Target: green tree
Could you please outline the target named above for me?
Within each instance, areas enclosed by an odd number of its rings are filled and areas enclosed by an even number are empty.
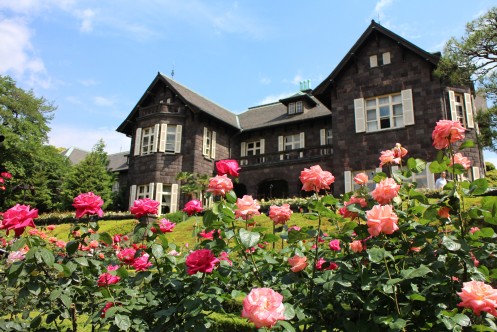
[[[444,53],[439,63],[435,73],[444,80],[454,85],[472,86],[475,82],[479,94],[484,95],[493,106],[486,112],[478,112],[476,119],[480,128],[480,143],[482,147],[490,150],[497,151],[497,106],[495,105],[497,100],[497,74],[496,70],[497,64],[497,7],[493,7],[489,11],[466,25],[465,35],[459,39],[451,38],[447,43],[444,49]]]
[[[64,183],[63,195],[64,199],[64,207],[70,210],[74,198],[81,193],[92,192],[101,197],[104,201],[103,209],[112,204],[113,200],[112,186],[115,180],[115,175],[108,170],[108,160],[107,153],[104,151],[105,145],[102,139],[93,148],[91,152],[87,155],[83,161],[72,167]]]
[[[54,147],[47,146],[49,128],[49,123],[53,117],[53,113],[57,108],[43,97],[36,97],[32,91],[26,91],[16,86],[16,82],[8,76],[0,76],[0,135],[4,135],[4,140],[0,147],[0,171],[9,171],[13,176],[5,192],[0,192],[0,209],[4,210],[16,203],[23,203],[37,206],[42,211],[54,209],[58,207],[60,184],[68,165],[64,159]]]

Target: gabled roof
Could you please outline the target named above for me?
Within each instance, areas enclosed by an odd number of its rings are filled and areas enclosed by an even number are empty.
[[[345,57],[341,61],[338,65],[328,77],[313,90],[313,95],[319,98],[321,94],[325,92],[329,88],[331,83],[340,73],[367,39],[374,33],[380,33],[396,42],[416,54],[435,65],[437,64],[440,58],[440,53],[435,54],[429,53],[389,30],[372,20],[372,21],[366,30],[352,47]]]
[[[257,129],[284,124],[288,124],[321,117],[331,116],[331,111],[323,105],[314,97],[308,94],[307,93],[305,98],[309,98],[316,106],[306,110],[302,113],[291,115],[289,115],[287,106],[281,102],[277,102],[259,106],[249,108],[247,111],[238,115],[241,127],[245,130]],[[299,95],[299,99],[304,97]],[[286,100],[287,98],[282,99]]]
[[[71,164],[75,165],[81,162],[90,152],[74,147],[70,147],[62,152],[62,155],[67,158],[68,158],[71,163]]]
[[[300,100],[304,100],[311,105],[314,106],[317,104],[315,100],[311,98],[311,97],[308,93],[301,91],[300,91],[295,94],[285,98],[280,99],[279,102],[284,103],[282,104],[287,105],[291,102],[297,101]]]
[[[237,129],[240,129],[237,120],[236,115],[193,91],[170,78],[165,75],[158,73],[154,80],[128,116],[124,121],[117,129],[117,131],[131,136],[132,125],[138,115],[140,106],[144,101],[149,91],[151,91],[154,86],[160,82],[162,82],[177,94],[180,99],[194,111],[203,112]]]
[[[129,151],[125,152],[116,153],[112,154],[108,154],[108,157],[109,163],[107,168],[111,171],[115,171],[113,172],[119,171],[128,170],[127,157],[129,155]]]

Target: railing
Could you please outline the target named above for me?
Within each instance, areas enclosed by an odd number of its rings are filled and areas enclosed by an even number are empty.
[[[327,158],[333,155],[333,150],[332,145],[323,145],[321,146],[316,146],[307,148],[284,151],[274,153],[251,156],[247,156],[239,158],[239,164],[244,168],[256,167],[263,165],[274,165],[286,163],[295,163],[313,160],[319,160]]]
[[[143,116],[158,113],[178,113],[179,111],[179,107],[175,105],[159,104],[155,105],[140,108],[140,116]]]

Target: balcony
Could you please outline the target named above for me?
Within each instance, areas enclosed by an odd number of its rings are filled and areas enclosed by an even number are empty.
[[[144,116],[159,113],[164,113],[177,114],[181,112],[182,110],[180,106],[169,104],[156,104],[158,105],[154,105],[140,108],[140,116]]]
[[[246,156],[239,159],[239,163],[241,167],[246,169],[254,167],[254,168],[262,166],[273,166],[292,163],[299,163],[330,158],[333,154],[333,149],[332,145],[320,145],[322,146],[307,147],[307,148],[284,151],[273,153],[269,153],[252,156]]]

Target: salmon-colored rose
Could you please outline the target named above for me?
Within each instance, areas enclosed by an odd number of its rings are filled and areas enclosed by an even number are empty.
[[[344,218],[348,218],[353,219],[357,217],[359,213],[353,212],[348,210],[347,207],[348,206],[352,204],[358,204],[362,207],[366,207],[367,203],[365,199],[353,196],[346,202],[344,202],[344,207],[340,208],[339,210],[339,214],[341,214]]]
[[[315,165],[310,167],[310,169],[305,168],[302,172],[301,170],[300,180],[303,184],[302,190],[307,191],[314,191],[318,192],[323,189],[330,189],[330,185],[335,181],[335,177],[331,174],[333,173],[327,171],[323,171],[319,165]]]
[[[376,185],[376,187],[371,193],[372,197],[380,204],[386,204],[390,203],[393,198],[397,196],[400,189],[400,185],[396,183],[394,179],[390,178],[386,178]]]
[[[269,218],[276,224],[285,224],[285,222],[289,220],[293,212],[291,209],[289,204],[284,204],[280,206],[276,206],[274,205],[270,206],[269,214]]]
[[[459,164],[463,166],[467,171],[471,165],[471,161],[466,157],[465,157],[460,153],[456,153],[455,155],[454,153],[453,160],[452,158],[449,166],[451,166],[454,164]]]
[[[255,201],[251,195],[244,195],[243,198],[238,198],[236,203],[237,207],[235,211],[235,213],[236,217],[240,217],[245,220],[249,219],[253,216],[258,215],[260,215],[259,208],[260,210],[260,206],[257,201],[256,199]]]
[[[442,207],[438,210],[437,214],[442,218],[450,218],[450,208],[448,207]]]
[[[224,196],[225,196],[227,192],[231,191],[233,188],[233,184],[230,178],[227,177],[227,175],[217,175],[209,180],[209,182],[207,192],[212,192],[213,195]]]
[[[216,166],[217,174],[220,175],[224,175],[226,174],[234,176],[234,177],[238,177],[240,168],[238,162],[235,160],[221,160],[217,162],[216,161]]]
[[[393,211],[393,207],[390,205],[376,205],[370,210],[366,211],[368,231],[371,236],[377,236],[381,233],[387,234],[391,234],[399,229],[397,225],[398,221],[398,217]]]
[[[352,252],[358,253],[363,251],[364,249],[362,242],[363,241],[357,240],[353,240],[349,245],[350,248]]]
[[[271,328],[279,320],[285,320],[284,311],[286,311],[282,302],[283,296],[269,288],[253,288],[243,301],[243,308],[241,316],[248,319],[255,324],[256,328],[266,327]]]
[[[438,121],[434,130],[432,133],[433,145],[437,149],[443,149],[449,146],[449,144],[464,139],[465,135],[465,129],[459,121],[445,120]]]
[[[385,151],[381,151],[381,154],[379,158],[380,162],[380,164],[379,166],[381,167],[387,164],[400,164],[401,158],[399,157],[395,157],[394,152],[391,150],[387,150]]]
[[[396,146],[392,149],[395,158],[403,158],[406,154],[407,156],[408,150],[403,147],[402,147],[400,143],[396,143]]]
[[[494,316],[497,316],[496,305],[497,307],[497,289],[492,288],[491,286],[480,281],[470,281],[463,283],[463,287],[461,291],[457,293],[461,298],[462,302],[459,303],[458,306],[472,309],[476,315],[480,315],[481,311],[487,312]]]
[[[307,261],[307,257],[303,257],[296,255],[295,256],[288,259],[288,262],[291,266],[291,271],[294,272],[299,272],[306,268],[307,264],[308,265]]]
[[[361,172],[356,175],[353,180],[357,185],[361,185],[362,186],[367,184],[369,179],[368,180],[368,176],[364,173]]]

